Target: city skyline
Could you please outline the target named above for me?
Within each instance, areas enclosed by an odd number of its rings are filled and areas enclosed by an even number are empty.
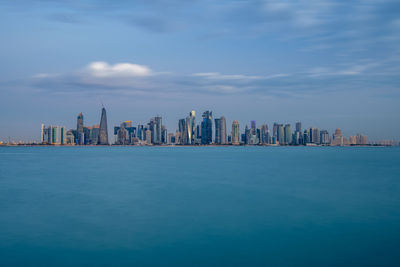
[[[241,130],[239,121],[233,120],[230,132],[226,124],[225,116],[213,119],[213,112],[208,110],[203,112],[200,121],[196,124],[196,111],[192,110],[186,118],[178,119],[176,130],[169,131],[163,123],[162,117],[158,115],[150,119],[146,124],[136,124],[129,120],[121,122],[119,126],[113,126],[113,140],[109,140],[108,135],[106,109],[102,106],[100,124],[85,127],[83,112],[79,113],[76,118],[77,124],[76,128],[67,130],[65,126],[58,126],[41,124],[40,140],[31,144],[66,145],[329,145],[338,146],[361,145],[399,145],[399,141],[391,140],[368,140],[367,136],[359,133],[348,136],[344,135],[339,127],[331,135],[328,130],[315,127],[303,127],[302,122],[295,122],[293,129],[290,123],[283,124],[275,122],[271,125],[264,123],[257,125],[256,121],[252,120]]]
[[[400,96],[400,22],[398,1],[390,0],[316,1],[182,1],[61,1],[55,2],[40,0],[1,1],[0,15],[2,42],[0,50],[0,140],[31,140],[37,138],[37,126],[44,121],[54,125],[63,120],[70,129],[76,122],[69,119],[76,116],[76,111],[82,111],[90,124],[98,124],[95,110],[103,102],[111,112],[108,119],[109,125],[116,125],[123,119],[144,122],[153,114],[161,115],[167,128],[173,129],[183,110],[212,110],[217,116],[226,115],[228,125],[235,119],[242,125],[249,120],[272,123],[276,121],[294,123],[301,120],[305,125],[316,125],[332,133],[339,126],[346,135],[361,131],[373,139],[400,139],[399,108]]]
[[[66,127],[64,123],[41,123],[41,133],[38,139],[33,138],[28,141],[10,139],[0,140],[0,142],[6,143],[11,141],[15,142],[59,144],[66,144],[67,140],[74,140],[74,145],[91,145],[132,144],[130,143],[119,143],[115,140],[109,140],[110,134],[114,133],[114,138],[118,137],[118,129],[123,128],[127,129],[127,136],[134,131],[135,135],[144,129],[143,136],[145,136],[147,129],[151,130],[151,141],[149,144],[167,144],[171,134],[175,137],[176,132],[182,133],[180,144],[188,145],[195,144],[193,138],[200,135],[207,134],[208,138],[201,140],[199,144],[237,144],[236,142],[232,143],[233,126],[238,127],[239,143],[244,143],[241,139],[247,130],[254,135],[257,130],[264,135],[267,133],[275,136],[280,140],[280,144],[292,144],[292,138],[291,133],[298,132],[302,127],[303,123],[299,121],[279,123],[280,122],[269,122],[261,121],[258,125],[256,120],[250,120],[242,124],[237,120],[226,120],[225,116],[213,118],[213,111],[204,111],[201,116],[196,126],[196,111],[192,110],[186,118],[179,119],[176,126],[170,128],[162,123],[164,117],[157,115],[146,122],[140,122],[129,120],[121,121],[116,124],[110,125],[107,121],[106,109],[103,104],[101,111],[100,123],[89,124],[85,124],[84,115],[81,111],[76,117],[76,127]],[[323,144],[326,142],[319,142],[323,138],[320,132],[325,134],[326,138],[332,138],[337,130],[340,130],[340,135],[342,135],[342,129],[333,126],[327,129],[328,128],[319,128],[314,126],[308,126],[311,136],[314,129],[318,131],[318,143]],[[344,131],[343,136],[348,137],[349,141],[354,140],[360,135],[366,137],[365,133],[360,134],[360,131],[345,134],[349,131]],[[372,139],[368,138],[368,141],[373,143],[386,142],[399,142],[399,140],[382,138],[378,139]],[[95,136],[95,140],[88,143],[85,141],[88,135]],[[68,133],[67,129],[74,130],[73,137],[68,138]],[[49,132],[57,131],[57,138],[52,133],[49,137]],[[84,132],[93,129],[94,133]],[[165,136],[162,137],[163,131],[165,131]],[[256,142],[263,143],[262,139]],[[153,131],[158,133],[153,136]],[[145,128],[147,124],[151,128]],[[46,124],[48,128],[44,128]],[[43,134],[47,134],[45,138]],[[311,143],[316,142],[312,140]]]

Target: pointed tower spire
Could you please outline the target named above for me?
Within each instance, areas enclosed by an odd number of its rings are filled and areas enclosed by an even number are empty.
[[[108,134],[107,121],[106,110],[103,105],[102,110],[100,124],[99,133],[98,144],[101,145],[108,145]]]

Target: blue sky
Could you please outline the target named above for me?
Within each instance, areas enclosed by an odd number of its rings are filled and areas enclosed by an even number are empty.
[[[41,123],[76,127],[76,114],[83,111],[86,125],[99,124],[102,101],[107,108],[110,128],[125,120],[131,120],[136,124],[143,124],[156,115],[161,115],[169,131],[176,131],[178,118],[185,118],[192,109],[196,110],[199,122],[202,111],[211,109],[215,117],[225,115],[229,127],[234,119],[239,120],[241,129],[252,120],[272,126],[273,122],[293,123],[300,120],[306,128],[313,126],[333,132],[339,126],[346,135],[362,133],[373,139],[400,139],[400,2],[391,0],[336,1],[207,1],[150,0],[136,1],[34,1],[0,1],[0,140],[7,140],[9,135],[15,140],[38,140]]]

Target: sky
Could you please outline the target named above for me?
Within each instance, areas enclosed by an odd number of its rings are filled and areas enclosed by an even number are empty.
[[[336,128],[341,128],[344,135],[366,134],[370,140],[400,139],[400,0],[323,1],[317,0],[256,0],[250,1],[236,0],[148,0],[128,1],[106,0],[89,1],[81,0],[14,0],[10,1],[0,0],[0,140],[39,140],[41,123],[76,128],[76,117],[82,111],[86,126],[99,124],[102,104],[107,108],[109,131],[123,121],[130,120],[135,124],[146,124],[153,116],[160,115],[169,132],[176,132],[179,118],[184,118],[194,109],[199,123],[204,110],[212,110],[214,117],[226,116],[228,130],[233,120],[239,120],[241,130],[254,119],[258,125],[267,123],[270,128],[274,122],[294,124],[300,120],[304,127],[316,127],[327,130],[332,134]]]

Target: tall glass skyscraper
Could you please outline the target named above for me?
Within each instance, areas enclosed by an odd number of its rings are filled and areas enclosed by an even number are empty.
[[[226,121],[225,117],[221,116],[223,117],[217,118],[215,120],[215,143],[218,144],[226,144],[227,142],[226,125]]]
[[[195,111],[191,111],[186,119],[186,129],[185,127],[186,133],[185,135],[186,139],[186,144],[194,144],[196,134],[195,132],[196,128],[195,117]]]
[[[102,110],[100,124],[99,133],[98,144],[101,145],[107,145],[109,144],[108,137],[107,118],[106,114],[106,110],[103,106]]]
[[[237,120],[234,120],[232,124],[231,143],[234,145],[238,145],[239,143],[239,138],[240,134],[239,123]]]
[[[77,122],[76,139],[76,143],[80,145],[83,145],[84,143],[84,118],[82,112],[77,116]]]
[[[201,143],[204,144],[211,144],[212,142],[212,112],[210,111],[205,111],[202,116],[203,118],[203,120],[201,124]]]

